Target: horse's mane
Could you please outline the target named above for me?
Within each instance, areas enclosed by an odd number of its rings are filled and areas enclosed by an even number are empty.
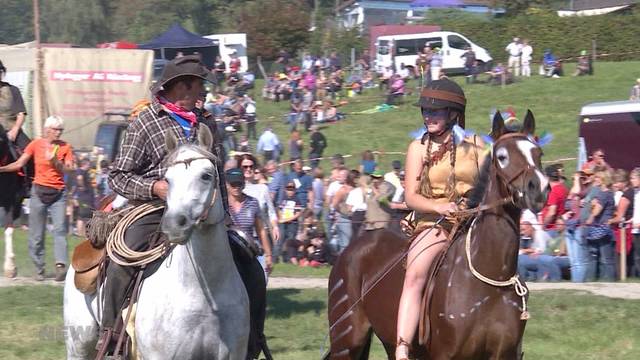
[[[468,208],[474,208],[480,205],[484,197],[487,188],[489,183],[490,175],[490,169],[492,161],[491,154],[488,154],[485,158],[481,166],[480,171],[473,188],[467,200],[467,204]]]
[[[217,164],[218,158],[212,153],[204,149],[196,144],[190,143],[186,143],[188,144],[183,144],[178,146],[173,150],[165,157],[164,162],[165,166],[171,164],[175,162],[180,151],[180,150],[185,149],[193,151],[206,158],[210,160],[215,164]]]

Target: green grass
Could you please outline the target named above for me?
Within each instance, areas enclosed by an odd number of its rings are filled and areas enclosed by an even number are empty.
[[[289,277],[312,278],[328,278],[331,270],[330,266],[325,266],[317,268],[305,267],[301,267],[294,265],[286,263],[280,263],[275,265],[271,274],[272,277]]]
[[[634,79],[640,76],[639,62],[598,62],[595,66],[595,76],[579,77],[567,76],[557,79],[534,76],[503,88],[484,84],[465,85],[462,77],[452,78],[462,84],[468,98],[467,115],[467,128],[486,134],[490,128],[490,109],[513,107],[522,120],[527,109],[531,109],[535,115],[538,133],[546,130],[555,136],[554,141],[544,149],[544,161],[577,156],[577,117],[582,106],[590,102],[621,100],[627,99],[629,89]],[[355,154],[346,161],[349,167],[358,167],[361,152],[367,149],[391,152],[405,152],[410,139],[408,133],[420,127],[422,123],[418,108],[412,105],[417,101],[417,94],[414,89],[414,96],[408,97],[404,103],[392,111],[367,115],[348,115],[346,120],[336,124],[324,125],[321,130],[329,140],[325,155],[331,155],[335,153]],[[283,116],[288,110],[288,102],[275,103],[258,99],[259,132],[267,123],[272,124],[281,141],[287,149],[288,130],[283,121]],[[339,109],[347,113],[371,108],[383,102],[384,97],[378,89],[370,89],[361,97],[348,98],[349,104]],[[405,158],[401,155],[388,155],[378,159],[383,169],[389,169],[391,160]],[[565,74],[573,73],[575,64],[566,64]],[[565,164],[568,170],[575,168],[575,162],[570,161]],[[308,136],[304,134],[305,146],[309,143]],[[414,87],[416,83],[412,81],[409,86]],[[287,153],[282,159],[289,159]],[[256,89],[263,85],[259,82]],[[328,161],[322,165],[328,167]]]
[[[524,350],[528,359],[588,359],[640,359],[640,329],[637,325],[637,315],[640,311],[640,301],[612,299],[578,292],[560,291],[535,292],[530,299],[532,318],[527,324],[524,343]],[[2,322],[0,329],[0,359],[6,360],[25,359],[64,359],[64,349],[62,325],[62,288],[50,286],[0,288],[0,318]],[[326,290],[309,290],[279,289],[269,291],[266,332],[273,355],[280,360],[319,359],[327,330],[326,309]],[[375,340],[371,359],[384,359],[384,353],[379,343]]]

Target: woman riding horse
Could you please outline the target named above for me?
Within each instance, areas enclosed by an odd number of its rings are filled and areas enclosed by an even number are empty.
[[[411,225],[418,234],[412,242],[408,253],[405,278],[398,311],[397,332],[396,359],[408,359],[409,349],[417,328],[420,313],[419,308],[431,264],[444,247],[453,225],[448,216],[458,210],[458,204],[471,189],[478,175],[481,162],[482,151],[479,140],[471,139],[462,139],[456,143],[453,129],[455,125],[464,127],[466,98],[464,92],[456,83],[446,79],[432,81],[421,93],[420,104],[426,130],[422,139],[413,141],[408,148],[406,160],[406,203],[415,213],[415,219]],[[445,221],[436,221],[441,216],[445,217]]]

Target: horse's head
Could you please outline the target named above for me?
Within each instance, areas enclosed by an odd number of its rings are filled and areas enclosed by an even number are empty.
[[[541,170],[541,162],[542,150],[533,138],[535,127],[535,120],[531,111],[527,111],[522,127],[516,131],[507,128],[503,119],[498,111],[494,117],[491,136],[494,140],[492,151],[492,163],[498,179],[502,182],[503,196],[511,197],[514,205],[522,209],[530,209],[535,212],[540,211],[545,204],[549,186],[548,180]]]
[[[215,164],[217,159],[209,150],[213,142],[212,134],[206,126],[201,124],[198,130],[198,145],[190,144],[179,145],[174,133],[168,132],[166,138],[166,144],[169,154],[166,160],[168,165],[165,177],[169,185],[167,196],[166,207],[162,223],[162,231],[167,234],[170,242],[181,243],[186,242],[195,226],[201,224],[215,224],[224,219],[224,212],[220,198],[218,186],[218,179],[219,175]]]

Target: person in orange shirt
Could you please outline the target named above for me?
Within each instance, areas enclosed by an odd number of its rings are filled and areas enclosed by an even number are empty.
[[[45,120],[43,137],[31,141],[18,160],[5,166],[0,167],[0,172],[18,172],[33,157],[35,165],[35,175],[29,205],[30,209],[29,218],[29,251],[37,270],[35,278],[40,281],[44,279],[45,270],[44,255],[44,237],[48,210],[51,215],[53,226],[54,248],[54,254],[56,270],[55,281],[63,281],[66,273],[66,265],[68,261],[68,252],[66,234],[65,204],[66,200],[65,191],[64,172],[74,170],[72,146],[60,139],[65,126],[61,117],[51,116]]]

